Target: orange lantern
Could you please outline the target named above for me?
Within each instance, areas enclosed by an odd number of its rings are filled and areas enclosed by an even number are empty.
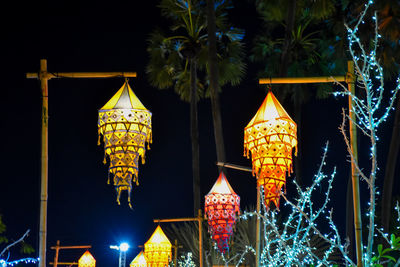
[[[106,163],[106,157],[109,156],[109,175],[113,174],[113,182],[117,192],[117,201],[120,205],[120,196],[122,191],[128,190],[128,203],[131,208],[130,195],[132,188],[132,181],[138,185],[138,177],[139,157],[141,157],[143,165],[146,151],[145,143],[152,143],[151,116],[151,112],[147,110],[136,96],[126,81],[114,96],[99,110],[98,124],[99,142],[102,134],[103,138],[105,152],[104,163]]]
[[[147,267],[148,265],[147,266],[147,261],[145,256],[142,250],[133,260],[130,264],[130,267]]]
[[[144,244],[145,251],[144,249],[144,254],[147,260],[148,267],[163,267],[168,266],[172,254],[171,252],[172,244],[164,233],[159,225],[156,229],[148,241]]]
[[[264,190],[264,202],[267,209],[272,201],[278,209],[279,207],[279,198],[282,188],[286,182],[286,175],[293,172],[292,161],[292,148],[296,148],[295,156],[297,153],[297,126],[284,109],[271,91],[269,91],[264,101],[256,114],[244,129],[244,148],[245,156],[249,157],[251,151],[253,176],[256,176],[258,186],[263,186]]]
[[[205,214],[207,215],[209,231],[216,243],[220,252],[224,253],[230,249],[228,243],[233,233],[233,227],[236,223],[237,217],[236,215],[240,213],[240,198],[233,190],[226,178],[223,172],[221,172],[217,180],[211,190],[205,197]]]
[[[86,251],[80,258],[78,262],[78,267],[95,267],[96,265],[96,261],[92,255],[89,251]]]

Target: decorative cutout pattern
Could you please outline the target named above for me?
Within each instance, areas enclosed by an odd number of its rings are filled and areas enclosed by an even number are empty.
[[[244,155],[248,158],[251,151],[253,175],[257,177],[257,186],[264,186],[264,202],[266,207],[269,207],[271,202],[275,203],[275,207],[279,208],[279,201],[282,188],[286,183],[286,175],[293,172],[292,161],[292,149],[297,147],[297,125],[286,112],[270,90],[263,103],[249,124],[245,127],[244,134]]]
[[[216,241],[219,251],[222,253],[229,251],[229,240],[233,233],[233,228],[237,220],[237,216],[240,212],[240,198],[232,189],[223,172],[221,172],[216,182],[211,190],[205,197],[205,211],[208,221],[208,229],[212,237]]]
[[[107,162],[106,158],[109,157],[109,175],[108,184],[110,181],[110,173],[113,177],[113,183],[117,192],[117,201],[120,205],[120,200],[121,192],[125,190],[128,191],[128,203],[131,208],[130,196],[132,188],[132,181],[138,186],[139,158],[140,156],[143,164],[145,163],[146,141],[148,145],[147,149],[149,149],[149,145],[152,141],[151,118],[152,113],[145,108],[133,92],[126,81],[119,91],[111,98],[109,102],[99,110],[98,124],[99,144],[102,135],[103,139],[105,154],[103,164]]]

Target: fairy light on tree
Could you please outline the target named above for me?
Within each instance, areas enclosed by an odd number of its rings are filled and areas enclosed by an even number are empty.
[[[351,111],[355,114],[356,120],[351,119],[343,110],[343,122],[340,128],[344,138],[351,160],[354,164],[361,179],[365,182],[369,190],[369,199],[367,215],[369,220],[368,225],[368,236],[363,245],[364,251],[360,260],[362,266],[381,266],[387,261],[393,261],[399,266],[400,260],[382,256],[383,251],[374,252],[374,241],[376,242],[379,232],[384,237],[392,250],[400,251],[400,237],[396,238],[392,233],[390,241],[387,234],[376,228],[375,224],[377,191],[376,182],[378,169],[377,160],[378,129],[390,114],[396,96],[400,88],[400,79],[398,78],[395,88],[389,93],[384,94],[383,70],[376,57],[379,40],[377,17],[376,13],[372,18],[375,28],[375,36],[372,41],[368,40],[367,45],[372,44],[370,52],[359,37],[359,26],[363,24],[369,9],[374,1],[366,2],[364,9],[352,28],[348,27],[349,51],[355,66],[358,88],[365,91],[358,97],[342,85],[343,90],[334,94],[336,95],[349,96],[353,103]],[[245,213],[240,217],[245,219],[251,216],[257,216],[261,218],[264,226],[264,245],[262,249],[260,266],[288,266],[299,265],[330,266],[334,264],[355,266],[357,264],[348,256],[347,245],[340,237],[339,232],[333,220],[333,210],[328,207],[335,169],[330,176],[323,173],[322,167],[326,164],[327,147],[326,146],[320,167],[311,186],[303,189],[297,186],[297,198],[293,199],[282,194],[280,195],[286,200],[285,205],[290,211],[287,217],[281,219],[278,224],[276,211],[260,213],[254,212]],[[347,122],[354,125],[368,138],[370,149],[369,168],[361,167],[352,152],[349,140],[345,126]],[[326,183],[324,200],[318,208],[312,200],[322,185]],[[320,252],[313,245],[313,238],[318,238],[324,245]],[[330,227],[326,233],[322,232],[320,227],[321,221],[327,223]],[[378,249],[383,247],[380,243]],[[335,257],[338,253],[340,257]]]
[[[31,230],[27,230],[19,239],[10,243],[6,243],[5,247],[1,250],[0,251],[0,267],[15,266],[22,264],[28,264],[32,263],[35,264],[39,262],[41,260],[38,258],[29,258],[31,257],[14,260],[10,260],[10,250],[18,244],[22,243],[28,235],[30,231]],[[1,216],[0,215],[0,234],[4,232],[5,231],[5,227],[1,227],[1,226],[5,226],[2,224]],[[2,241],[4,242],[8,242],[7,238],[0,236]]]

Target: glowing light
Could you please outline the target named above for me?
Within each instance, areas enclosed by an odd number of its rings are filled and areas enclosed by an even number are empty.
[[[119,250],[123,252],[125,252],[130,248],[129,244],[124,242],[125,243],[121,243],[119,247]]]
[[[131,208],[130,196],[132,188],[132,181],[138,185],[139,157],[141,157],[143,165],[146,151],[145,143],[152,143],[151,116],[151,112],[147,110],[133,92],[128,83],[126,82],[118,91],[99,111],[98,123],[99,145],[101,136],[103,136],[104,148],[105,152],[104,163],[106,163],[106,157],[109,156],[109,175],[113,174],[113,183],[117,192],[117,201],[120,205],[120,196],[122,191],[128,191],[128,203]]]
[[[146,258],[142,250],[132,261],[130,264],[130,267],[146,267],[148,266]]]
[[[164,233],[159,225],[156,229],[150,238],[145,244],[144,247],[145,247],[144,254],[146,256],[147,262],[149,266],[159,266],[161,267],[168,266],[168,264],[171,259],[171,252],[172,244]]]
[[[212,238],[216,241],[218,248],[221,253],[226,253],[229,249],[228,243],[233,233],[233,227],[236,223],[237,217],[236,215],[240,213],[240,197],[233,191],[223,172],[221,172],[217,180],[211,190],[205,197],[205,211],[208,221],[208,229],[211,234]]]
[[[244,129],[244,153],[248,158],[251,151],[253,173],[256,177],[258,186],[264,186],[264,202],[267,209],[272,201],[279,208],[279,197],[281,193],[281,188],[286,184],[286,174],[292,172],[292,149],[297,147],[297,136],[296,138],[297,127],[296,123],[292,120],[271,91],[267,95],[264,101],[255,115]]]
[[[96,261],[92,255],[89,251],[86,251],[80,258],[78,262],[78,267],[95,267],[96,263]]]

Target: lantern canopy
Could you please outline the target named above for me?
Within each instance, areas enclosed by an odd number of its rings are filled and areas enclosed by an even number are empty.
[[[78,267],[95,267],[96,265],[96,261],[92,255],[89,251],[86,251],[80,258],[78,262]]]
[[[221,172],[216,182],[210,191],[205,197],[205,211],[208,221],[208,228],[212,238],[216,241],[218,248],[221,253],[226,253],[229,249],[228,243],[233,233],[233,227],[237,221],[237,216],[240,212],[240,198],[233,190],[226,178],[223,172]]]
[[[172,244],[164,233],[159,225],[156,229],[148,241],[144,244],[144,254],[147,260],[148,266],[153,267],[163,267],[168,266],[172,254],[171,252]]]
[[[134,93],[129,85],[127,80],[114,96],[99,110],[98,123],[99,145],[101,137],[104,143],[105,156],[104,157],[104,164],[108,155],[109,161],[109,175],[108,184],[110,181],[110,174],[113,174],[113,183],[117,192],[117,201],[120,205],[120,196],[122,191],[128,191],[128,203],[131,208],[130,195],[132,188],[132,181],[138,185],[138,179],[139,158],[140,156],[144,165],[146,148],[145,143],[147,142],[149,150],[149,145],[152,141],[151,116],[151,112],[147,110]]]
[[[130,267],[147,267],[148,265],[147,266],[147,261],[145,256],[142,250],[132,261],[130,264]]]
[[[297,147],[297,125],[291,118],[284,109],[271,91],[269,91],[264,101],[253,118],[244,129],[244,146],[245,156],[249,157],[251,151],[253,176],[256,176],[258,186],[263,186],[264,190],[264,203],[267,209],[272,201],[275,205],[279,209],[279,198],[282,188],[286,183],[286,175],[293,172],[292,161],[292,149]]]

